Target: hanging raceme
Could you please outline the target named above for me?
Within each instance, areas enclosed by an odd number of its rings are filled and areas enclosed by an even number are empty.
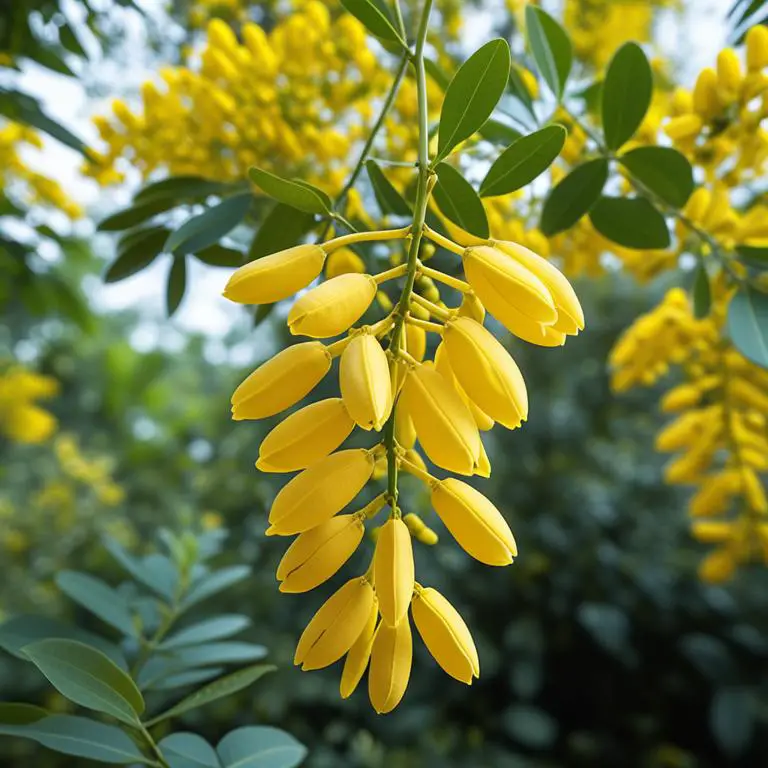
[[[351,696],[368,668],[371,705],[381,714],[394,710],[406,691],[412,663],[411,617],[429,652],[448,674],[469,685],[479,674],[479,658],[469,628],[444,596],[415,582],[413,541],[434,546],[438,536],[414,510],[402,510],[398,501],[399,471],[408,472],[423,482],[431,494],[432,506],[459,546],[479,562],[495,566],[511,565],[518,550],[505,516],[482,493],[463,480],[434,477],[424,457],[436,467],[465,476],[488,477],[492,469],[479,434],[498,424],[515,430],[528,418],[528,395],[522,374],[512,356],[485,325],[486,310],[518,337],[542,346],[558,346],[585,326],[582,310],[570,284],[552,264],[518,243],[482,237],[465,238],[455,225],[445,225],[465,246],[425,222],[438,179],[447,185],[440,197],[469,185],[448,162],[462,142],[482,127],[504,91],[511,66],[506,41],[491,41],[470,57],[448,86],[440,118],[438,157],[430,157],[424,53],[432,0],[426,0],[416,26],[414,47],[403,51],[415,78],[419,141],[414,200],[399,207],[413,212],[409,225],[402,228],[356,231],[322,190],[255,171],[281,202],[317,216],[323,232],[317,242],[299,245],[253,261],[237,270],[226,285],[225,297],[243,304],[273,303],[300,292],[286,319],[292,335],[314,338],[290,346],[257,368],[232,395],[234,419],[260,419],[285,411],[311,392],[339,357],[339,397],[328,397],[293,411],[262,440],[256,467],[266,472],[296,472],[275,497],[269,516],[268,536],[297,536],[282,558],[276,574],[283,592],[307,592],[334,576],[360,547],[368,522],[387,509],[387,520],[370,532],[376,543],[368,570],[348,581],[323,604],[300,638],[294,661],[305,670],[323,668],[346,656],[340,684],[341,696]],[[404,46],[405,32],[399,21],[376,15],[376,34]],[[366,242],[390,249],[392,267],[382,272],[372,269]],[[439,248],[463,270],[464,278],[435,269],[425,263]],[[356,425],[369,447],[342,448]],[[369,486],[374,497],[355,512],[344,511]],[[349,229],[349,233],[325,240],[331,224]]]

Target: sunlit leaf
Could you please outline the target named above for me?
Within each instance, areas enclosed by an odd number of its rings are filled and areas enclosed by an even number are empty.
[[[646,188],[673,207],[682,208],[690,197],[694,187],[693,170],[687,158],[674,148],[654,146],[636,148],[622,155],[619,160],[631,173],[633,177],[640,181]]]
[[[451,221],[458,225],[468,232],[478,237],[485,238],[489,237],[489,228],[486,214],[482,202],[472,186],[464,178],[458,170],[445,163],[441,163],[435,168],[438,180],[433,191],[434,199],[441,212]]]
[[[331,202],[327,195],[321,190],[306,184],[301,184],[294,180],[285,179],[257,167],[252,167],[249,171],[249,178],[268,195],[279,202],[306,213],[322,215],[330,212]]]
[[[561,99],[571,69],[573,58],[572,44],[567,33],[557,21],[540,8],[527,4],[525,13],[527,37],[531,51],[540,73],[556,97]]]

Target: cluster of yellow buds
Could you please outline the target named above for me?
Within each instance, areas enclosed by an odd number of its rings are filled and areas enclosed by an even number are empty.
[[[768,563],[768,502],[760,474],[768,471],[768,372],[748,361],[723,337],[722,328],[729,294],[720,280],[716,287],[716,299],[707,318],[695,319],[688,299],[681,289],[671,289],[658,307],[638,319],[616,344],[610,359],[614,368],[613,387],[619,392],[636,385],[652,385],[674,365],[681,367],[686,380],[669,391],[660,402],[663,412],[680,414],[657,435],[656,447],[659,451],[680,453],[666,468],[666,482],[699,486],[689,505],[694,538],[718,546],[701,562],[700,577],[710,583],[729,579],[738,564],[758,560]]]
[[[0,375],[0,433],[11,440],[22,443],[41,443],[48,439],[56,430],[57,422],[53,415],[39,406],[35,401],[54,397],[59,392],[59,382],[52,377],[38,374],[20,367],[12,367]]]
[[[503,566],[512,563],[517,551],[513,535],[501,512],[473,486],[452,476],[440,479],[430,474],[415,442],[435,466],[463,476],[491,474],[479,433],[497,423],[514,430],[528,417],[528,398],[523,378],[511,355],[483,324],[486,308],[513,334],[534,344],[557,347],[584,327],[583,311],[570,284],[550,262],[516,243],[490,240],[465,248],[424,225],[424,236],[462,258],[466,281],[428,267],[421,261],[398,265],[376,275],[344,270],[299,295],[286,318],[291,333],[312,339],[288,347],[253,371],[232,396],[233,419],[261,419],[282,412],[311,392],[339,357],[340,395],[296,409],[262,440],[257,467],[266,472],[299,472],[279,491],[270,509],[267,535],[296,536],[276,570],[281,592],[306,592],[334,575],[359,547],[367,522],[388,507],[389,518],[376,532],[374,557],[366,574],[349,579],[318,611],[300,638],[294,661],[306,670],[323,668],[346,656],[340,687],[342,697],[352,694],[369,665],[369,695],[375,711],[390,712],[403,697],[411,671],[412,639],[408,610],[429,651],[448,674],[469,685],[479,674],[478,654],[466,623],[440,593],[415,582],[412,538],[433,545],[438,536],[415,513],[403,514],[397,502],[397,473],[401,468],[423,481],[430,491],[432,506],[450,533],[467,553],[484,564]],[[285,300],[313,283],[325,266],[357,242],[409,240],[412,227],[344,235],[321,244],[300,245],[246,264],[231,276],[224,295],[237,303],[262,304]],[[372,306],[382,283],[402,279],[402,297],[385,316],[371,324],[352,328]],[[458,308],[434,303],[414,289],[415,282],[426,279],[445,284],[463,296]],[[377,460],[386,462],[387,487],[356,512],[340,514],[374,477]],[[337,450],[356,427],[378,435],[372,447]],[[433,361],[426,360],[429,334],[439,338]],[[319,340],[342,337],[328,345]]]

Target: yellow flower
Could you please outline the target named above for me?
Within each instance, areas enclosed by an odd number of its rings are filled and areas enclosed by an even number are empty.
[[[728,94],[732,99],[740,87],[743,76],[741,71],[741,67],[738,56],[733,49],[727,48],[719,53],[717,59],[717,72],[718,84],[722,92]]]
[[[435,531],[428,527],[424,522],[420,516],[414,513],[409,513],[402,518],[412,536],[420,542],[430,546],[435,545],[438,541],[438,536]]]
[[[224,290],[224,296],[231,301],[246,304],[261,304],[272,303],[288,298],[307,286],[321,273],[326,256],[325,251],[318,245],[305,244],[290,248],[253,261],[236,270],[230,278]]]
[[[703,127],[703,122],[701,116],[691,113],[671,119],[664,128],[664,130],[668,137],[675,141],[687,139],[697,136]]]
[[[330,455],[314,464],[295,477],[281,489],[274,501],[269,514],[270,525],[266,535],[291,535],[309,530],[332,517],[354,499],[370,478],[374,467],[374,452],[363,449],[348,449]]]
[[[407,525],[401,519],[392,517],[381,529],[377,539],[374,560],[374,582],[381,615],[384,622],[391,626],[398,624],[406,616],[414,587],[414,563],[411,538]]]
[[[331,578],[351,556],[359,545],[364,533],[363,521],[359,513],[336,516],[299,535],[285,553],[277,569],[277,579],[282,582],[279,588],[281,592],[296,593],[309,591]]]
[[[370,582],[360,577],[356,577],[347,582],[323,604],[301,635],[294,657],[294,665],[301,665],[304,671],[326,667],[335,662],[348,652],[366,626],[375,600],[374,592]]]
[[[334,251],[328,256],[325,268],[325,275],[326,279],[331,279],[339,275],[349,273],[361,273],[365,272],[365,264],[362,258],[356,253],[348,248],[341,248]]]
[[[717,549],[706,556],[702,561],[699,567],[699,576],[703,582],[714,584],[719,584],[728,580],[733,574],[735,570],[736,564],[730,552],[726,549]]]
[[[379,342],[371,333],[364,331],[354,336],[342,353],[339,372],[341,393],[344,404],[354,422],[363,429],[380,431],[390,415],[392,407],[392,392],[389,365],[386,355]]]
[[[350,328],[366,311],[376,295],[377,285],[373,277],[366,274],[348,273],[331,279],[312,289],[298,299],[289,312],[288,323],[291,333],[295,335],[305,335],[315,338],[335,337]]]
[[[378,607],[374,601],[367,623],[355,642],[348,652],[344,664],[340,685],[340,694],[342,698],[348,698],[357,687],[368,665],[373,644],[378,616]]]
[[[405,325],[406,345],[406,349],[409,355],[419,362],[423,361],[426,353],[427,342],[426,331],[422,328],[409,323]]]
[[[506,521],[497,508],[477,490],[456,478],[447,478],[433,483],[431,494],[431,503],[440,518],[461,547],[471,556],[479,561],[491,566],[504,566],[512,563],[517,554],[517,547],[512,533]]]
[[[57,426],[57,421],[53,415],[36,405],[22,403],[2,415],[2,430],[10,440],[22,443],[35,444],[46,441],[55,431]]]
[[[293,413],[280,423],[265,437],[260,446],[256,468],[266,472],[289,472],[306,468],[332,452],[347,438],[354,428],[354,423],[340,398],[330,398],[309,405]]]
[[[764,68],[768,67],[768,29],[762,25],[755,25],[749,29],[746,35],[746,47],[747,67],[750,72],[758,71]]]
[[[235,391],[231,398],[233,419],[237,420],[250,419],[260,419],[279,413],[297,402],[309,393],[322,379],[331,367],[332,359],[330,354],[322,343],[315,341],[290,346],[280,352],[255,370]]]
[[[437,590],[416,585],[416,591],[413,598],[412,607],[413,620],[422,639],[433,657],[445,672],[454,678],[469,685],[475,677],[479,677],[479,661],[477,651],[468,628],[458,612]]]
[[[719,112],[721,107],[717,91],[717,73],[713,68],[709,67],[702,70],[699,74],[693,92],[693,110],[704,119],[710,119]]]
[[[392,628],[384,622],[380,622],[376,632],[371,651],[369,675],[369,697],[372,705],[377,713],[385,714],[391,711],[399,704],[406,690],[410,675],[412,662],[412,636],[408,617]]]

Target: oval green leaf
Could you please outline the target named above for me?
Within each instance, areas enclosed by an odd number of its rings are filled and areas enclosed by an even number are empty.
[[[245,565],[236,565],[227,567],[199,577],[193,584],[186,596],[182,601],[182,607],[186,609],[248,578],[251,572],[250,567]]]
[[[343,7],[353,16],[359,20],[372,35],[380,39],[399,43],[404,46],[404,42],[395,29],[386,7],[382,4],[380,5],[369,0],[340,0]]]
[[[158,199],[168,199],[177,201],[178,203],[205,199],[207,197],[213,195],[219,195],[227,190],[231,189],[231,185],[207,179],[203,177],[188,175],[190,176],[172,176],[149,184],[140,190],[134,197],[134,203],[142,203]]]
[[[247,726],[231,732],[222,739],[217,746],[217,751],[224,768],[294,768],[302,762],[307,753],[306,748],[291,735],[281,730],[267,726]]]
[[[166,308],[167,316],[171,317],[178,308],[183,298],[186,291],[187,279],[187,272],[186,257],[182,255],[178,255],[174,257],[171,265],[166,286]]]
[[[174,651],[170,657],[172,661],[182,667],[187,667],[251,662],[264,658],[268,651],[262,645],[245,642],[233,642],[215,642],[202,645],[181,648]]]
[[[27,725],[38,721],[48,716],[49,713],[41,707],[29,704],[23,703],[0,702],[0,724],[5,725]]]
[[[709,314],[711,306],[711,288],[708,273],[701,263],[696,270],[693,287],[693,300],[694,314],[697,319],[702,319]]]
[[[412,215],[412,210],[409,204],[388,180],[380,167],[374,161],[369,159],[365,163],[367,172],[378,204],[383,214],[391,214],[406,217]]]
[[[645,197],[627,198],[603,196],[595,204],[589,212],[590,220],[597,231],[611,241],[626,248],[639,249],[662,249],[670,246],[670,236],[667,224],[662,214]]]
[[[322,215],[328,214],[331,209],[331,202],[327,195],[320,189],[291,180],[285,179],[257,167],[252,167],[249,171],[249,178],[268,195],[279,202],[306,213]]]
[[[481,238],[489,238],[489,227],[485,210],[479,197],[470,183],[466,181],[460,172],[446,163],[439,163],[435,169],[438,180],[434,188],[433,195],[436,204],[447,218],[468,232]]]
[[[557,99],[561,99],[571,69],[573,58],[572,44],[567,33],[557,21],[540,8],[527,4],[525,15],[527,34],[529,46],[540,73]]]
[[[118,245],[118,255],[107,268],[103,278],[106,283],[113,283],[127,278],[139,272],[149,266],[163,250],[170,231],[163,227],[153,227],[132,232],[123,237]]]
[[[693,169],[687,158],[675,149],[670,147],[648,146],[634,149],[621,156],[618,160],[639,182],[665,202],[676,208],[683,208],[694,189]]]
[[[768,247],[760,246],[738,245],[736,250],[742,261],[751,267],[760,270],[768,270]]]
[[[23,650],[28,659],[36,666],[62,695],[81,706],[110,715],[123,722],[135,725],[144,710],[144,699],[131,678],[100,651],[78,642],[64,639],[48,639],[26,646]]]
[[[209,266],[218,267],[235,268],[241,266],[244,262],[244,253],[236,249],[226,247],[219,244],[215,244],[194,254],[196,259]]]
[[[248,617],[236,614],[219,616],[208,619],[182,629],[167,638],[159,647],[166,650],[204,643],[229,637],[246,629],[252,623]]]
[[[489,197],[508,194],[529,184],[549,167],[561,151],[567,135],[565,128],[559,125],[550,125],[516,141],[500,154],[489,170],[480,187],[480,196]]]
[[[158,691],[165,691],[192,686],[217,678],[224,672],[224,668],[220,667],[213,667],[186,671],[175,674],[169,674],[156,678],[149,679],[142,688],[150,689]]]
[[[249,193],[244,193],[227,198],[198,215],[191,218],[169,236],[165,246],[165,250],[182,255],[190,254],[206,248],[216,243],[224,236],[234,229],[245,217],[249,209],[253,196]]]
[[[216,752],[210,744],[200,736],[193,733],[179,732],[167,736],[158,743],[158,747],[171,768],[221,768]]]
[[[616,53],[610,63],[602,89],[602,116],[603,130],[607,146],[612,150],[616,150],[632,137],[641,124],[650,105],[653,91],[653,78],[650,65],[642,49],[635,43],[630,42],[624,44]]]
[[[511,66],[511,56],[508,43],[502,39],[495,39],[488,42],[470,56],[457,71],[447,88],[441,111],[438,136],[438,154],[435,162],[442,160],[459,144],[480,129],[491,115],[506,88]]]
[[[747,359],[759,366],[768,369],[768,295],[756,291],[745,286],[731,300],[728,310],[728,330],[732,343]]]
[[[598,199],[607,180],[608,172],[608,161],[604,159],[597,159],[585,163],[577,167],[557,184],[550,192],[544,204],[540,224],[541,231],[548,237],[571,227],[584,215],[588,212]]]
[[[81,606],[126,635],[135,636],[135,628],[133,620],[129,611],[127,601],[118,593],[101,580],[87,574],[71,571],[61,571],[56,576],[55,581],[60,590]]]
[[[103,219],[97,226],[97,230],[107,232],[122,231],[138,225],[160,213],[165,212],[175,207],[177,203],[173,200],[167,199],[152,199],[132,206],[117,212]]]

